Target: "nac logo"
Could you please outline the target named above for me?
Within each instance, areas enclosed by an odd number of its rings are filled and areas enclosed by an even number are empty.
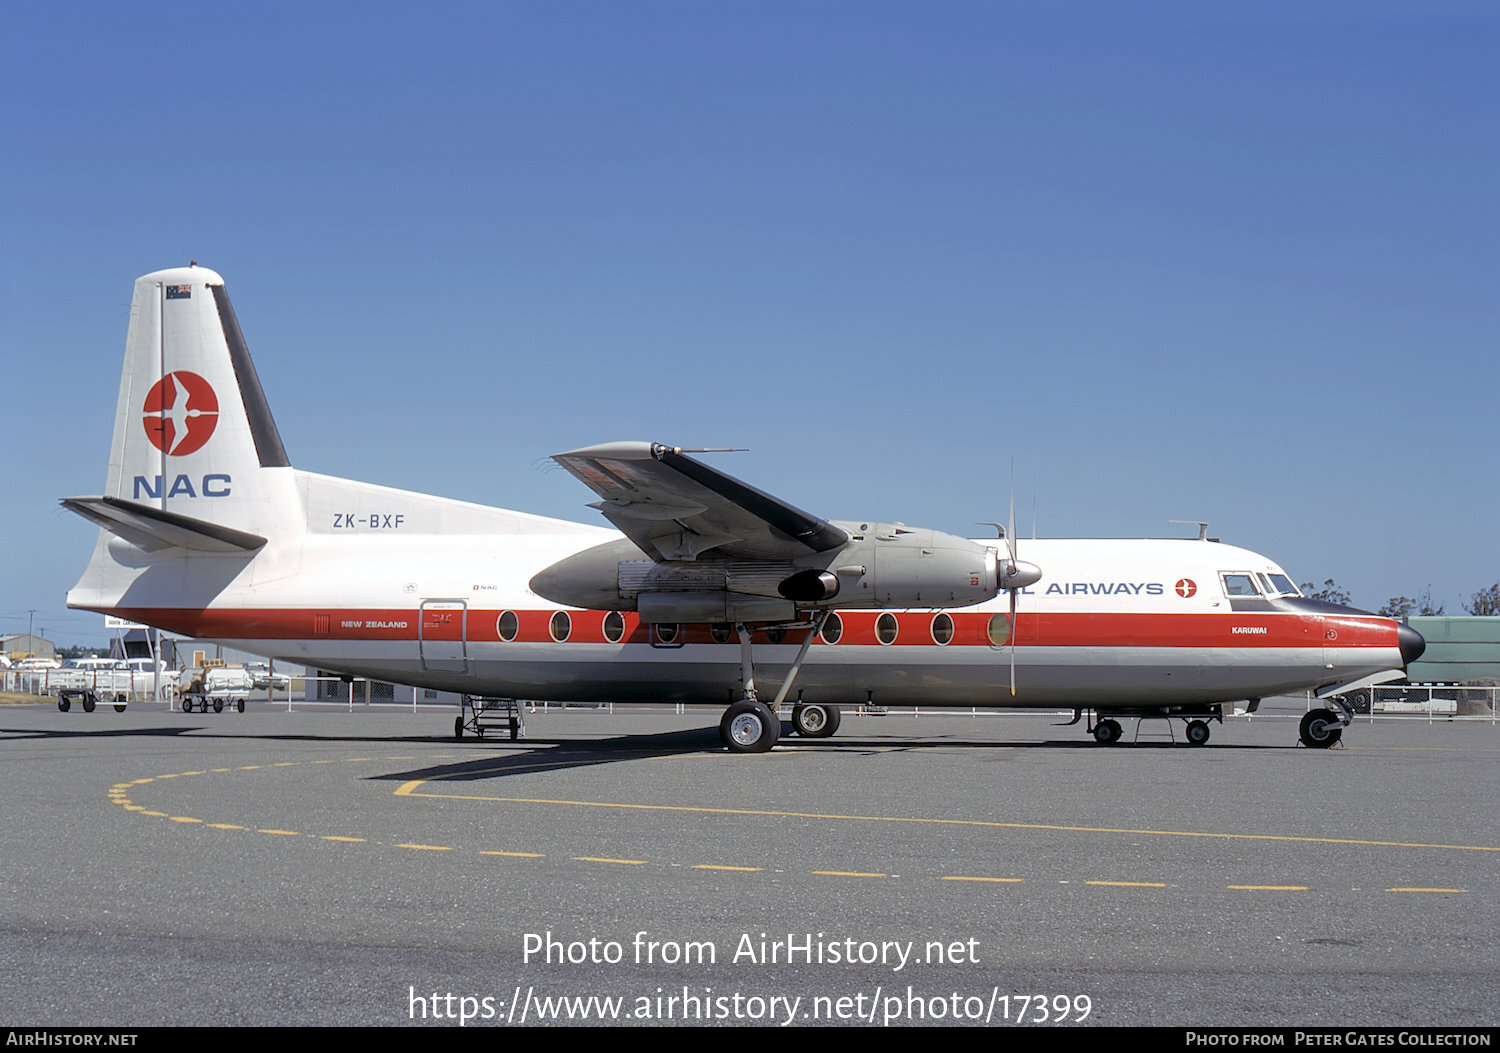
[[[1197,588],[1196,583],[1191,579],[1187,578],[1183,578],[1176,581],[1175,589],[1178,595],[1183,598],[1189,598],[1195,595]]]
[[[170,456],[180,456],[194,453],[204,446],[216,428],[219,408],[216,394],[208,382],[196,373],[179,370],[163,376],[148,392],[143,408],[143,424],[146,434],[153,446]]]

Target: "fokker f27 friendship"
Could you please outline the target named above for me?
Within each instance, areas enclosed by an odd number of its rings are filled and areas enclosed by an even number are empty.
[[[778,708],[790,703],[792,731],[815,738],[835,733],[844,707],[866,705],[1069,708],[1101,744],[1119,740],[1122,716],[1154,716],[1185,720],[1188,741],[1201,745],[1229,706],[1255,707],[1263,696],[1314,689],[1322,696],[1399,677],[1424,646],[1420,635],[1388,618],[1303,598],[1279,565],[1245,549],[1201,540],[1033,540],[1019,560],[1014,535],[977,541],[901,524],[818,519],[671,446],[621,441],[557,455],[555,460],[596,493],[611,530],[303,472],[289,462],[220,275],[194,266],[152,273],[136,281],[104,494],[65,499],[62,504],[102,527],[90,564],[68,597],[69,606],[116,615],[165,630],[346,674],[459,692],[471,698],[688,703],[724,706],[720,735],[733,752],[768,751],[783,732]],[[1303,719],[1301,741],[1315,748],[1335,743],[1352,716],[1336,699]]]

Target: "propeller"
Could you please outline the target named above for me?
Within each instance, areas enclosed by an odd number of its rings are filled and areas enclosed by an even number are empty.
[[[1042,578],[1042,570],[1036,565],[1018,560],[1015,529],[1014,469],[1012,464],[1008,526],[1000,529],[1006,544],[1008,558],[998,561],[997,586],[1009,592],[1009,627],[1008,640],[1010,655],[1010,692],[1012,697],[1016,696],[1015,664],[1015,650],[1017,599],[1019,590],[1037,582]]]

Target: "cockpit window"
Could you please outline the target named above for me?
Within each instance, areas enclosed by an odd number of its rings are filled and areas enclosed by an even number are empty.
[[[1270,579],[1278,594],[1289,596],[1301,596],[1300,592],[1293,582],[1284,574],[1271,573]]]
[[[1248,573],[1225,573],[1221,575],[1224,586],[1225,594],[1230,597],[1258,597],[1260,593],[1255,584],[1253,576]]]

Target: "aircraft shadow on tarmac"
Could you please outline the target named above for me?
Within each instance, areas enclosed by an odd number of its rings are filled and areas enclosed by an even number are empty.
[[[463,782],[504,778],[510,776],[697,753],[724,753],[716,727],[645,734],[624,735],[588,741],[531,737],[523,740],[467,741],[461,745],[506,752],[462,762],[436,765],[370,777],[371,781],[405,781],[423,779]],[[842,736],[835,742],[784,738],[778,748],[855,755],[869,755],[942,749],[1002,749],[1089,750],[1113,753],[1137,750],[1172,750],[1206,757],[1214,751],[1273,751],[1297,749],[1298,745],[1239,744],[1214,746],[1212,752],[1188,747],[1185,742],[1151,741],[1102,747],[1091,741],[1055,740],[1009,742],[1001,740],[943,737],[916,740]],[[753,758],[740,758],[745,762],[754,763]]]

